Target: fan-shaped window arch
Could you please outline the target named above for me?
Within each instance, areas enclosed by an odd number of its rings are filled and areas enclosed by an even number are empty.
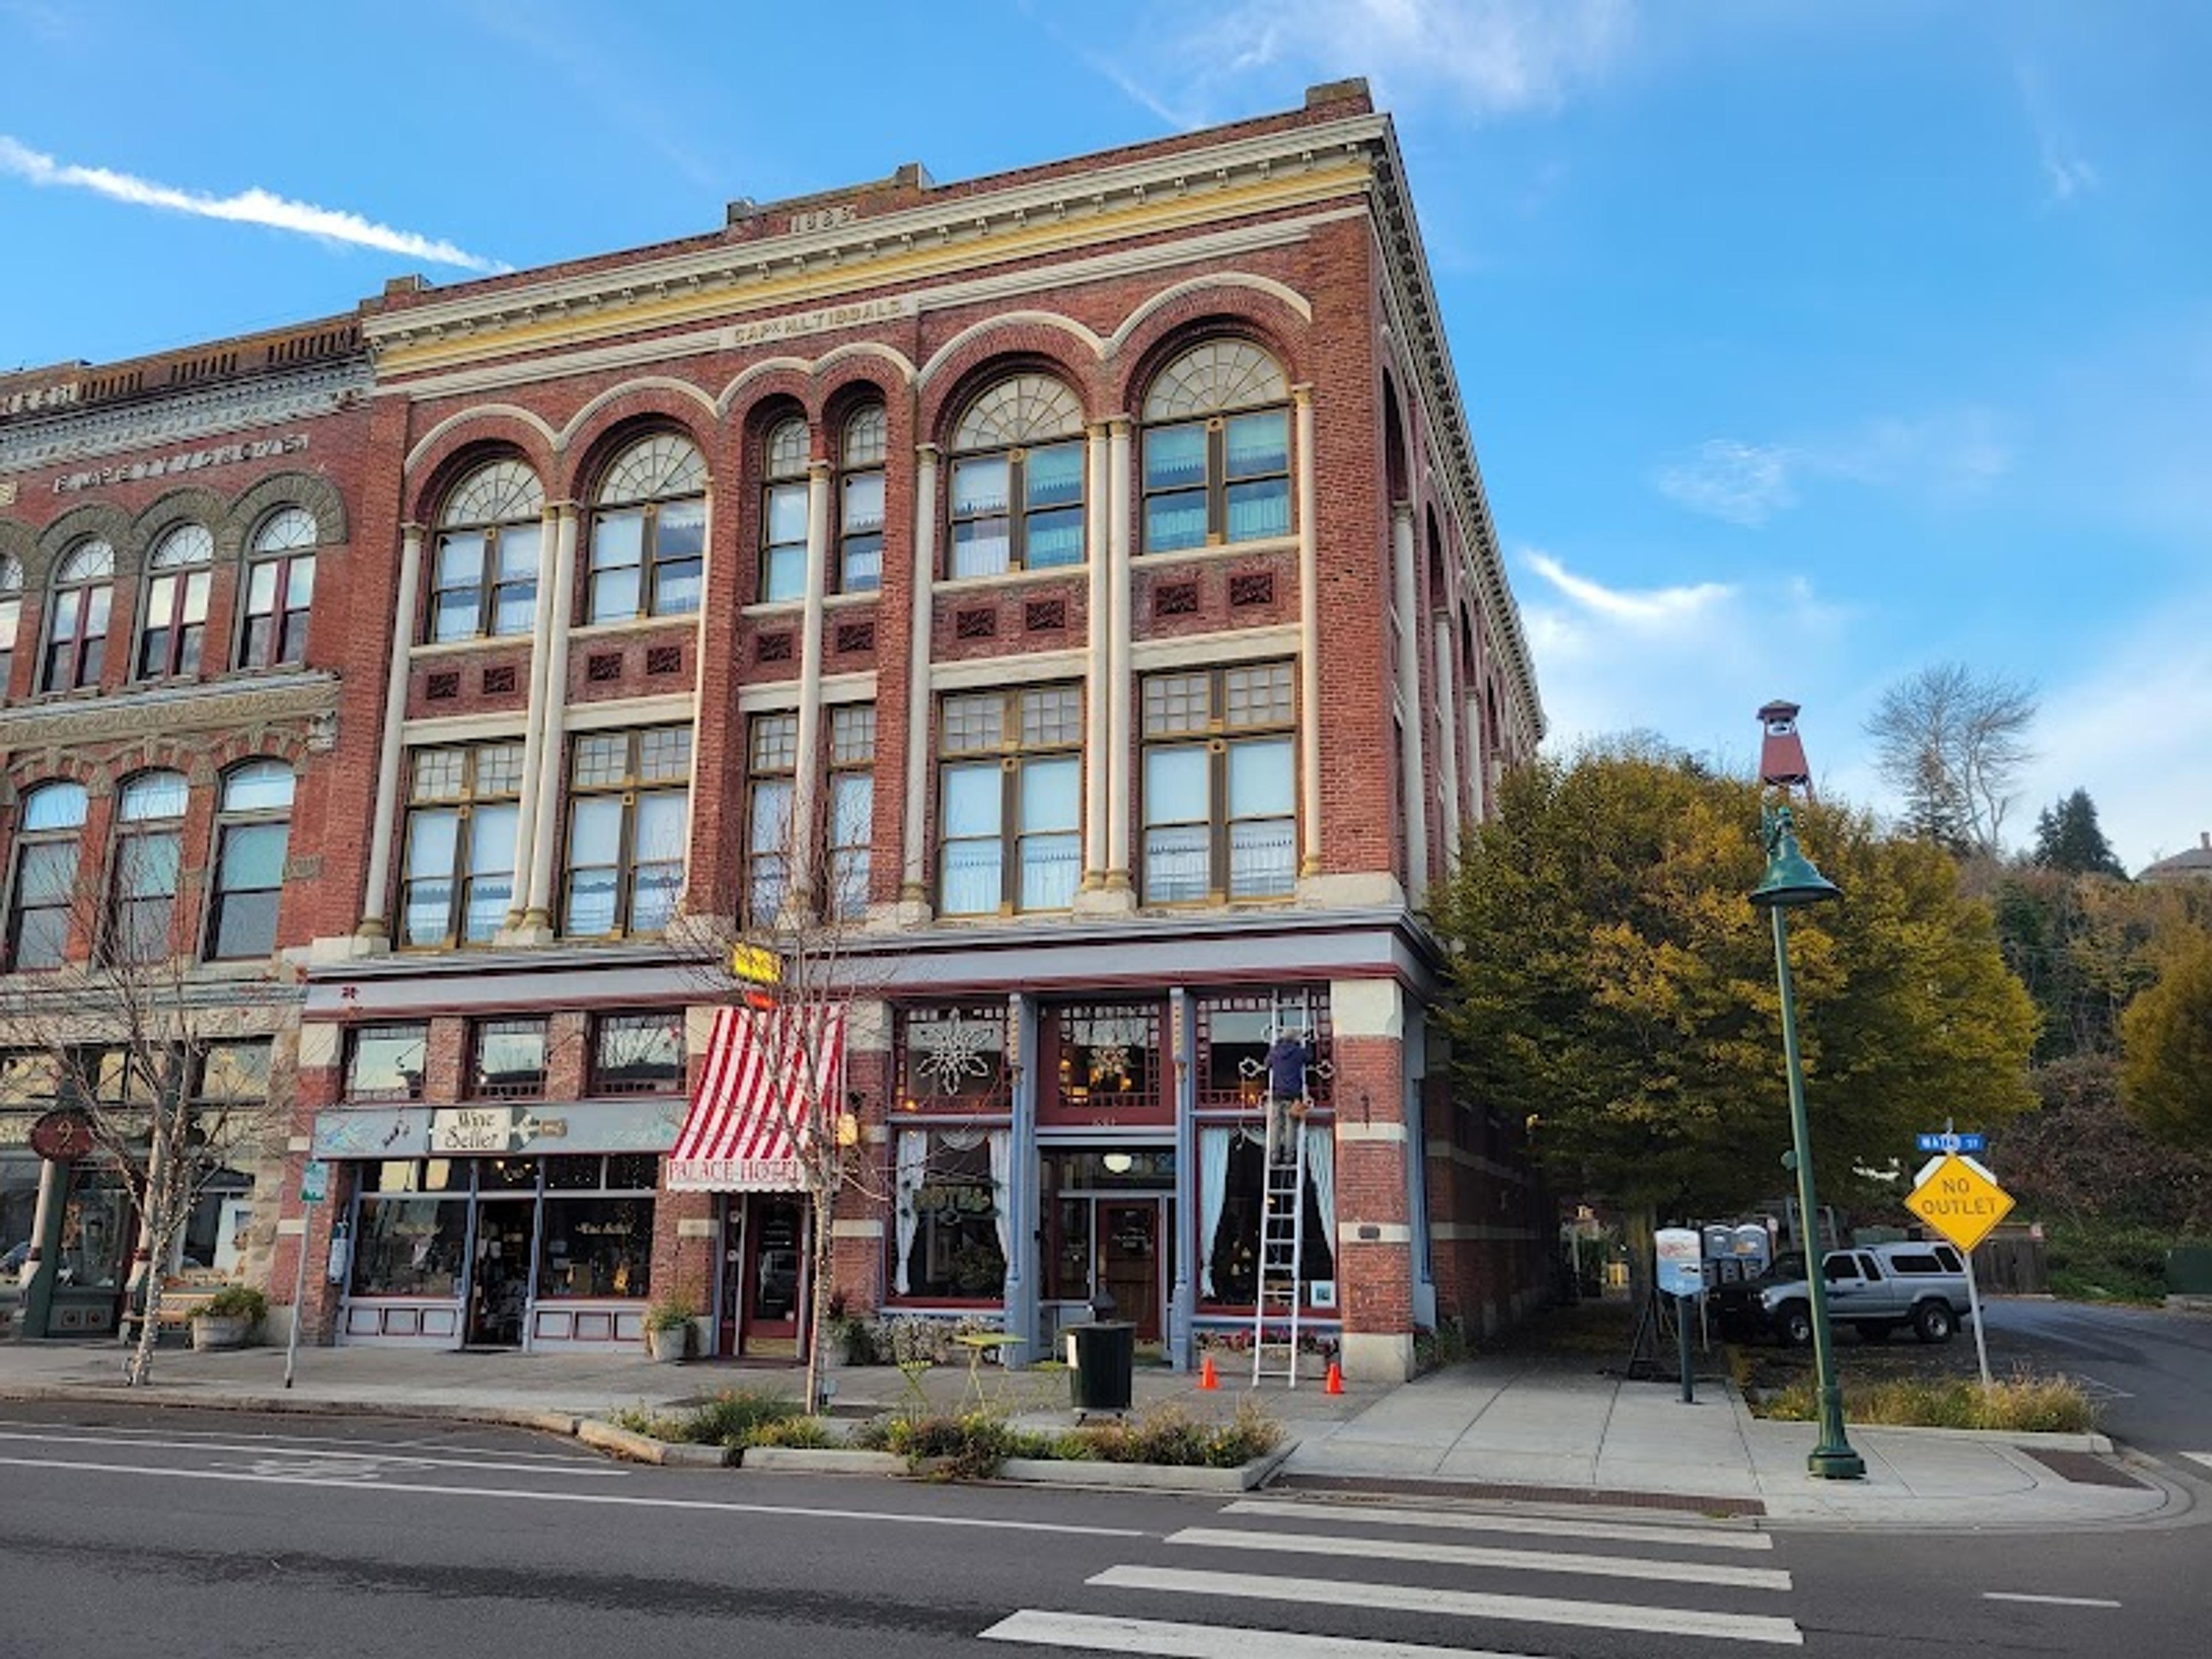
[[[201,664],[215,546],[212,532],[203,524],[188,522],[178,525],[161,538],[149,556],[147,594],[137,674],[142,679],[188,675],[198,672]]]
[[[599,483],[590,529],[588,620],[596,623],[696,612],[700,604],[705,534],[707,468],[697,446],[678,433],[651,433],[616,455]]]
[[[481,465],[459,480],[440,508],[434,551],[428,636],[434,642],[529,633],[534,627],[544,498],[541,483],[526,463],[506,458]]]
[[[4,700],[12,682],[13,659],[20,623],[24,574],[20,562],[12,556],[0,556],[0,700]]]
[[[87,817],[88,799],[84,787],[72,781],[57,781],[38,785],[26,793],[19,808],[8,918],[8,966],[14,970],[40,970],[60,967],[65,958],[78,875],[82,836]]]
[[[262,759],[245,762],[223,775],[220,802],[213,901],[210,915],[206,955],[215,960],[247,959],[268,956],[274,951],[295,784],[294,769],[279,761]]]
[[[108,923],[108,948],[125,963],[146,963],[164,959],[173,949],[181,859],[183,820],[188,800],[187,780],[177,771],[157,770],[139,773],[127,781],[117,795],[116,836]]]
[[[106,638],[112,609],[114,556],[109,543],[95,538],[77,543],[57,567],[41,690],[63,690],[98,684],[104,667]]]
[[[883,404],[871,402],[853,412],[843,423],[839,452],[837,591],[848,592],[872,591],[880,587],[885,501],[885,465],[888,440],[887,416]]]
[[[956,426],[951,472],[948,574],[954,577],[994,575],[1012,568],[1042,568],[1080,564],[1084,559],[1084,452],[1082,407],[1073,391],[1052,376],[1031,373],[1006,377],[987,388],[969,406]]]
[[[244,666],[270,666],[304,663],[320,527],[312,514],[299,506],[285,506],[269,514],[256,528],[249,544],[243,640],[240,659]]]
[[[766,433],[763,450],[762,551],[757,599],[763,603],[797,600],[805,597],[806,549],[809,534],[809,471],[811,441],[806,421],[794,416],[779,421]]]
[[[1249,341],[1223,337],[1202,342],[1170,360],[1154,378],[1143,407],[1144,550],[1159,552],[1285,535],[1291,529],[1289,384],[1274,356]]]

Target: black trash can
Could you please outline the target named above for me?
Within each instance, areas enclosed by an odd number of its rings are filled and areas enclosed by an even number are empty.
[[[1133,1400],[1135,1327],[1133,1322],[1094,1322],[1066,1328],[1071,1347],[1071,1385],[1073,1407],[1079,1413],[1128,1412]]]

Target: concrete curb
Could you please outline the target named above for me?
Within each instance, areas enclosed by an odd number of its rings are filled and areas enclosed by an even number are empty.
[[[1233,1468],[1106,1462],[1095,1461],[1008,1459],[993,1478],[1003,1481],[1061,1486],[1181,1492],[1235,1492],[1251,1491],[1265,1484],[1295,1449],[1297,1443],[1292,1439],[1275,1451]]]
[[[1930,1426],[1863,1424],[1851,1425],[1851,1432],[1863,1437],[1899,1435],[1919,1438],[2110,1454],[2115,1446],[2108,1436],[2094,1432],[2045,1431],[2014,1431]]]
[[[907,1459],[896,1454],[847,1448],[755,1447],[745,1449],[740,1465],[744,1469],[772,1472],[900,1476],[908,1474]]]

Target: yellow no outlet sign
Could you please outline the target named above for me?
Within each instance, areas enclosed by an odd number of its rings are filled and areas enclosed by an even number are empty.
[[[1996,1182],[1990,1173],[1972,1159],[1954,1153],[1945,1156],[1929,1168],[1906,1200],[1909,1209],[1963,1251],[1972,1251],[2014,1207],[2014,1200]]]

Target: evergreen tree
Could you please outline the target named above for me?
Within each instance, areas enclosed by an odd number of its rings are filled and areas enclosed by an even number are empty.
[[[2128,873],[2114,854],[2100,826],[2095,805],[2086,789],[2079,787],[2039,815],[2036,845],[2031,860],[2038,866],[2079,874],[2101,874],[2124,880]]]

